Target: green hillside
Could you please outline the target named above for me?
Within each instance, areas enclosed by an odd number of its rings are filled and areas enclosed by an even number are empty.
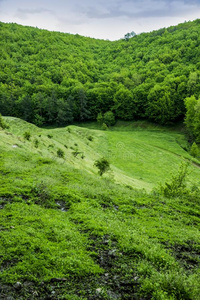
[[[200,282],[200,160],[200,55],[200,20],[189,22],[113,42],[12,24],[0,23],[0,229],[0,299],[12,300],[83,299],[190,300],[199,300]],[[102,160],[108,169],[102,171]]]
[[[98,113],[113,112],[116,118],[126,120],[135,120],[143,118],[162,124],[169,124],[183,119],[186,111],[184,103],[184,99],[192,96],[199,97],[200,89],[200,61],[199,54],[200,40],[199,36],[200,26],[200,21],[196,20],[149,33],[143,33],[128,40],[121,40],[113,42],[82,37],[78,35],[73,35],[56,32],[51,32],[44,30],[12,24],[0,23],[0,59],[1,63],[0,78],[0,110],[2,114],[22,118],[37,125],[57,123],[59,125],[65,125],[70,124],[74,121],[83,121],[89,119],[96,119]]]
[[[93,124],[83,127],[73,125],[61,128],[42,128],[13,117],[8,117],[3,120],[9,125],[8,129],[0,130],[0,208],[1,225],[0,238],[1,280],[0,298],[27,299],[183,299],[199,300],[199,240],[199,211],[200,195],[199,190],[200,170],[198,161],[191,157],[187,151],[187,141],[179,129],[165,128],[145,122],[118,122],[110,131],[103,131]],[[164,197],[158,183],[170,182],[172,175],[176,175],[179,167],[183,161],[189,162],[186,186],[176,190],[176,196]],[[111,162],[111,170],[100,177],[93,162],[103,156]],[[60,156],[58,150],[64,151]]]

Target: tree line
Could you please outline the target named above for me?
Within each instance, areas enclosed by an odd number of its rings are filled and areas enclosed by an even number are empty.
[[[200,25],[200,20],[182,24],[139,35],[113,42],[88,38],[77,35],[66,34],[13,24],[0,23],[0,61],[1,65],[0,74],[0,112],[4,115],[16,116],[38,125],[47,124],[67,125],[75,121],[95,120],[98,115],[111,111],[116,118],[126,120],[146,119],[162,124],[170,124],[183,119],[188,109],[186,98],[194,97],[198,100],[200,89],[200,58],[199,53],[200,39],[199,35]]]

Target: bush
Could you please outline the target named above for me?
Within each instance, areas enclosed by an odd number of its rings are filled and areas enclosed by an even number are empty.
[[[72,153],[73,156],[75,157],[79,156],[77,155],[82,153],[77,149],[73,149],[74,151]]]
[[[9,128],[8,124],[4,121],[2,116],[0,113],[0,128],[4,129]]]
[[[188,172],[188,163],[182,163],[181,166],[180,166],[177,174],[173,175],[172,176],[169,182],[165,182],[164,185],[161,185],[160,188],[161,193],[166,197],[175,197],[183,195],[188,193],[188,189],[186,187],[186,179]]]
[[[97,123],[101,126],[103,123],[103,118],[102,113],[98,113],[97,119]]]
[[[25,139],[29,141],[31,136],[30,132],[26,131],[26,133],[25,131],[23,135]]]
[[[87,138],[89,141],[93,141],[93,137],[92,136],[88,136]]]
[[[47,207],[51,207],[52,205],[51,200],[52,202],[52,199],[50,191],[48,187],[45,183],[41,182],[34,185],[31,190],[32,195],[35,199],[34,203]]]
[[[38,148],[39,142],[37,138],[36,140],[35,138],[34,143],[35,148]]]
[[[103,129],[101,130],[108,130],[108,128],[106,124],[104,122],[101,128]]]
[[[105,113],[103,119],[104,119],[104,123],[108,126],[113,126],[115,123],[115,117],[113,113],[114,112],[109,111]]]
[[[99,170],[98,172],[101,177],[106,171],[108,171],[110,168],[110,164],[108,160],[104,158],[102,158],[100,159],[95,161],[94,166],[96,166]]]
[[[57,151],[57,156],[60,158],[64,158],[64,151],[63,150],[59,148]]]
[[[191,147],[190,152],[190,154],[194,157],[198,157],[200,153],[199,149],[196,143],[194,142]]]

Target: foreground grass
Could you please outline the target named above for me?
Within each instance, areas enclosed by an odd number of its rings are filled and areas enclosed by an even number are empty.
[[[0,158],[0,207],[1,229],[0,233],[1,285],[1,299],[111,299],[199,299],[200,251],[200,205],[199,198],[178,197],[173,199],[164,198],[156,192],[150,194],[143,190],[135,190],[132,186],[115,183],[109,176],[101,178],[97,175],[92,163],[94,158],[102,155],[105,148],[100,141],[105,140],[110,151],[114,153],[115,145],[119,137],[125,149],[130,149],[134,143],[139,143],[134,149],[140,156],[139,149],[147,151],[150,162],[148,166],[152,165],[151,175],[146,175],[144,184],[157,176],[153,171],[153,164],[155,170],[155,162],[151,162],[156,153],[151,154],[150,148],[162,144],[164,164],[173,157],[177,159],[177,166],[182,160],[182,154],[189,158],[189,154],[177,146],[175,139],[183,136],[172,132],[170,143],[170,132],[153,132],[154,140],[143,130],[128,133],[92,131],[71,126],[70,132],[65,129],[44,130],[10,118],[10,131],[0,131],[1,136],[0,145],[1,149]],[[123,164],[118,157],[111,156],[112,167],[121,170]],[[189,175],[189,181],[198,180],[198,168],[191,164],[190,169],[196,172]],[[77,146],[85,150],[85,157],[81,158],[79,154],[75,157],[72,153]],[[57,148],[62,148],[65,152],[65,158],[56,157]],[[28,128],[31,133],[31,141],[24,140],[23,134]],[[122,173],[131,178],[133,173],[127,173],[128,162]],[[34,139],[39,139],[39,145],[35,148]]]

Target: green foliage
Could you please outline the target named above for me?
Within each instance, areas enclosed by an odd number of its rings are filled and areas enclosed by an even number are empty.
[[[36,140],[35,138],[34,143],[35,148],[38,148],[39,144],[39,140],[37,138]]]
[[[76,149],[72,149],[74,150],[72,153],[73,156],[76,157],[80,154],[83,153],[79,151],[77,147]]]
[[[93,141],[94,137],[93,139],[93,136],[89,136],[86,138],[90,141]]]
[[[186,184],[186,179],[188,172],[188,163],[184,163],[186,164],[181,164],[177,173],[178,174],[172,175],[170,181],[164,183],[164,185],[161,185],[160,188],[161,193],[166,197],[174,197],[183,196],[183,195],[188,193],[188,190]]]
[[[99,113],[97,117],[97,123],[101,126],[103,126],[104,123],[106,126],[113,126],[115,123],[115,116],[113,112],[109,111],[103,114],[105,115],[102,115],[102,113]]]
[[[31,190],[31,193],[35,200],[34,199],[34,203],[39,204],[42,206],[47,207],[51,206],[51,202],[52,198],[50,191],[50,190],[47,185],[43,182],[39,182],[41,183],[34,184]]]
[[[103,123],[103,119],[104,121],[102,113],[98,113],[97,118],[97,123],[101,126]]]
[[[114,112],[109,111],[105,113],[103,117],[103,119],[104,123],[108,126],[113,126],[115,123],[115,117],[113,113]]]
[[[172,128],[166,128],[144,122],[120,122],[108,132],[74,126],[70,136],[65,128],[44,129],[15,118],[5,118],[10,126],[9,131],[1,131],[0,146],[0,229],[1,297],[16,299],[50,298],[61,299],[127,299],[178,299],[189,300],[198,299],[200,287],[199,276],[199,212],[200,194],[198,181],[200,171],[195,161],[180,145],[184,146],[187,141],[182,133]],[[158,194],[148,194],[143,188],[152,187],[159,178],[165,181],[168,173],[183,160],[181,155],[192,161],[188,169],[192,171],[184,182],[183,177],[176,175],[183,188],[186,184],[190,194],[180,193],[178,197],[164,197]],[[47,134],[52,134],[52,142],[56,150],[65,144],[69,145],[65,152],[70,154],[70,148],[76,144],[87,154],[87,160],[75,159],[69,155],[69,160],[63,161],[55,158],[55,152],[48,148]],[[93,176],[93,162],[99,156],[108,155],[113,166],[113,172],[117,179],[117,185],[107,177]],[[27,128],[33,137],[41,135],[39,151],[34,148],[32,143],[24,143],[21,137]],[[88,144],[87,138],[90,134],[94,138],[94,142]],[[19,145],[15,149],[10,146]],[[138,184],[138,189],[133,188]]]
[[[131,33],[128,33],[124,35],[124,39],[127,41],[131,38],[137,35],[136,34],[133,30]]]
[[[4,129],[8,129],[9,128],[8,124],[4,121],[2,116],[0,113],[0,128]]]
[[[190,97],[185,99],[186,111],[185,123],[189,133],[191,137],[196,139],[197,142],[200,142],[200,99],[197,100],[194,95]]]
[[[15,283],[18,281],[26,281],[38,283],[51,280],[53,278],[63,278],[71,276],[83,276],[91,274],[97,274],[102,272],[101,268],[92,261],[86,250],[86,246],[87,240],[77,232],[74,225],[67,218],[63,218],[62,212],[49,210],[45,210],[35,205],[24,205],[20,203],[18,204],[10,205],[2,212],[1,217],[7,230],[2,233],[0,238],[3,246],[0,250],[4,257],[1,261],[4,266],[0,276],[1,281],[9,283]],[[13,215],[12,220],[12,229],[10,226],[8,215]]]
[[[65,154],[63,150],[59,148],[57,151],[57,156],[60,158],[64,158]]]
[[[104,158],[103,158],[96,160],[94,164],[94,166],[96,166],[99,170],[99,175],[101,176],[110,169],[110,164],[108,160]]]
[[[200,156],[200,152],[199,148],[195,142],[193,142],[193,143],[190,150],[190,154],[194,157],[199,157]]]
[[[30,141],[31,136],[30,132],[26,131],[26,133],[25,131],[23,135],[26,140]]]
[[[101,127],[101,129],[105,131],[108,130],[108,127],[104,122]]]
[[[84,121],[96,118],[100,111],[103,115],[107,112],[112,111],[117,119],[130,120],[144,118],[155,121],[161,124],[168,124],[184,118],[185,110],[183,99],[193,96],[199,97],[200,87],[200,73],[199,42],[198,33],[200,29],[200,24],[197,20],[151,32],[137,35],[133,32],[126,34],[124,39],[112,42],[56,32],[49,32],[44,30],[12,24],[0,23],[1,38],[0,45],[1,52],[0,91],[0,110],[3,115],[19,117],[40,126],[45,124],[65,126],[75,121]],[[99,119],[100,124],[104,121]]]

